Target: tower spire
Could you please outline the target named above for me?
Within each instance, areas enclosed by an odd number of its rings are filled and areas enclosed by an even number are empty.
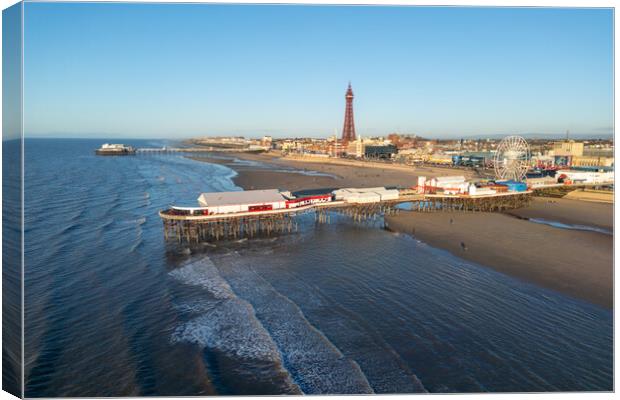
[[[345,97],[346,102],[344,124],[342,138],[343,142],[355,141],[356,137],[353,115],[353,101],[354,95],[352,90],[351,83],[349,82]]]

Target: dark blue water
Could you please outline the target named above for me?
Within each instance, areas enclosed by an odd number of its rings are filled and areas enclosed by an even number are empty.
[[[512,278],[462,260],[404,235],[398,235],[370,226],[358,226],[343,219],[315,227],[312,216],[303,217],[299,234],[205,246],[201,249],[167,249],[157,212],[172,203],[194,205],[199,192],[236,189],[230,179],[235,173],[225,167],[190,160],[180,155],[155,155],[127,157],[96,157],[93,151],[102,141],[50,140],[26,140],[26,280],[25,284],[26,396],[96,396],[305,393],[540,391],[612,390],[612,312]],[[129,142],[136,146],[169,144],[160,141]]]
[[[22,293],[21,289],[22,267],[21,250],[22,240],[20,211],[22,204],[21,176],[22,166],[21,139],[3,141],[2,146],[3,167],[2,174],[2,216],[3,220],[2,229],[2,352],[2,389],[16,396],[22,396],[21,368],[22,352]]]

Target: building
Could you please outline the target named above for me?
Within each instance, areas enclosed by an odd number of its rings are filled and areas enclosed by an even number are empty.
[[[344,201],[348,203],[374,203],[382,201],[395,200],[399,198],[399,191],[395,189],[387,189],[384,187],[375,187],[373,188],[346,188],[334,190],[332,193],[335,200]]]
[[[425,177],[418,177],[418,186],[422,187],[424,193],[432,193],[441,192],[447,194],[463,194],[468,192],[469,185],[464,176],[442,176],[429,179],[427,181]]]
[[[353,99],[354,97],[352,89],[350,82],[345,96],[346,103],[344,123],[342,135],[342,141],[346,143],[355,140],[356,138],[353,113]]]
[[[612,171],[603,172],[593,171],[567,170],[558,170],[556,174],[559,183],[565,183],[568,181],[579,184],[610,184],[614,183],[614,172]]]
[[[271,136],[263,136],[261,140],[261,145],[267,148],[272,148],[273,140]]]
[[[393,155],[397,154],[398,151],[395,145],[390,144],[388,145],[368,145],[364,146],[364,156],[367,158],[371,158],[379,159],[377,158],[386,159],[392,158]]]
[[[364,142],[361,138],[362,137],[358,137],[355,141],[350,142],[347,144],[346,151],[347,155],[351,156],[355,156],[356,158],[360,158],[365,155],[364,151],[365,147]]]
[[[612,167],[614,164],[614,157],[596,156],[575,156],[572,158],[571,167]]]
[[[342,143],[338,140],[334,138],[334,140],[329,142],[327,149],[328,154],[333,157],[340,157],[345,152],[346,148],[343,147]]]
[[[448,165],[452,165],[454,161],[453,162],[453,157],[451,154],[435,153],[433,154],[432,154],[427,158],[427,162],[433,164]]]
[[[123,144],[109,144],[104,144],[98,149],[94,152],[98,155],[136,155],[136,149],[131,146],[127,146]]]
[[[303,142],[298,140],[285,140],[280,143],[280,149],[284,152],[288,153],[291,152],[295,152],[299,153],[303,152],[305,146]]]
[[[571,157],[578,156],[583,156],[584,146],[583,142],[576,142],[573,140],[565,140],[567,141],[555,142],[553,144],[553,149],[552,147],[553,156]]]
[[[481,167],[492,164],[492,162],[495,154],[487,151],[467,151],[452,156],[453,164],[456,165],[468,167]]]
[[[553,156],[545,155],[534,155],[530,158],[532,163],[536,168],[543,169],[549,168],[554,166],[555,164],[555,160]]]
[[[200,206],[207,209],[209,214],[222,214],[243,212],[262,211],[272,210],[286,208],[286,200],[278,189],[269,189],[267,190],[257,190],[226,192],[202,193],[198,198],[198,202]]]

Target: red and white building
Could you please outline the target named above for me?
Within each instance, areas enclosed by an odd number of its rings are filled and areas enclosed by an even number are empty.
[[[286,200],[280,191],[276,189],[269,189],[267,190],[256,190],[229,192],[223,192],[203,193],[198,197],[198,202],[202,208],[206,208],[209,214],[222,214],[246,212],[275,210],[286,208]]]
[[[332,193],[296,197],[287,192],[281,192],[276,189],[270,189],[266,190],[257,190],[226,192],[203,193],[198,197],[199,208],[191,210],[193,215],[198,210],[200,214],[211,215],[250,212],[260,212],[301,207],[316,204],[330,202],[332,199]],[[181,208],[177,207],[180,210],[186,210]]]

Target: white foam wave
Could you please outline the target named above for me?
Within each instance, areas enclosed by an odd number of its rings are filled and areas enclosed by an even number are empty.
[[[252,307],[246,302],[237,298],[233,298],[222,301],[215,307],[209,310],[202,315],[178,327],[174,332],[172,338],[174,342],[187,342],[196,343],[202,346],[219,350],[231,355],[244,359],[267,360],[276,363],[281,363],[279,351],[269,335],[256,319]]]
[[[174,309],[182,313],[193,314],[201,314],[206,312],[214,308],[218,304],[211,301],[196,301],[196,302],[177,304],[173,305]]]
[[[190,285],[203,287],[205,289],[217,299],[228,299],[236,297],[228,283],[222,278],[212,262],[208,257],[206,257],[198,261],[190,263],[169,273],[173,277],[183,283]]]
[[[187,342],[196,343],[202,346],[219,350],[231,355],[247,359],[266,360],[281,364],[280,354],[275,344],[268,333],[256,318],[253,307],[248,303],[236,296],[229,285],[220,275],[210,259],[206,257],[198,261],[190,263],[179,269],[169,272],[171,276],[185,284],[202,287],[218,300],[210,308],[204,304],[194,304],[194,308],[203,308],[204,314],[180,326],[174,332],[171,339],[175,342]],[[193,306],[185,305],[187,309]]]
[[[305,393],[371,393],[372,389],[357,363],[344,355],[326,336],[308,321],[300,308],[291,300],[279,292],[244,262],[237,252],[233,252],[218,259],[217,267],[222,276],[227,279],[238,294],[251,301],[264,327],[269,331],[271,337],[281,351],[285,364],[294,376],[297,383]]]

